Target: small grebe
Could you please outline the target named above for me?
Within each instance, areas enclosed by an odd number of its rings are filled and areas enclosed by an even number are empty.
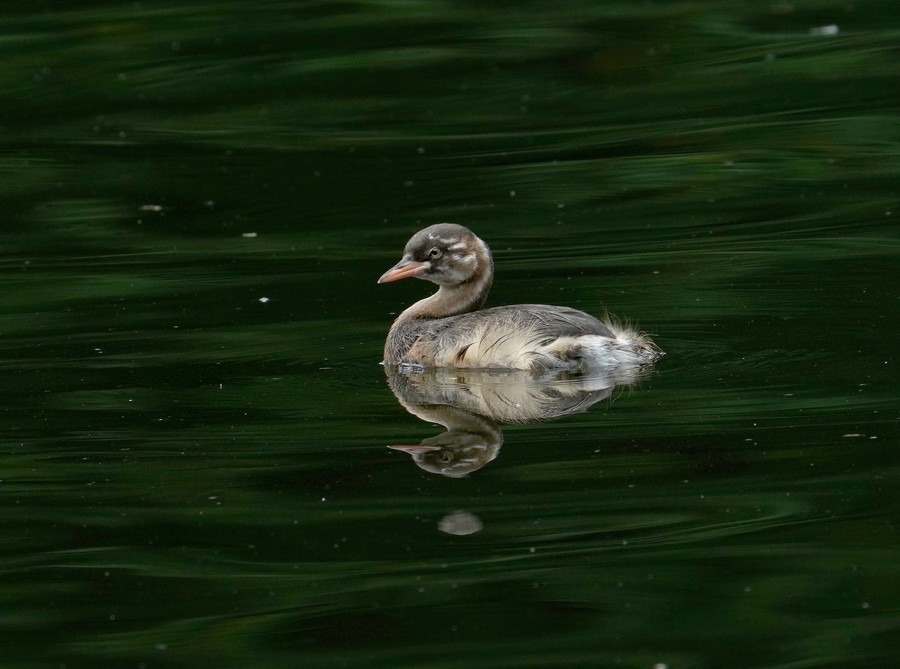
[[[587,369],[604,366],[645,364],[657,360],[663,353],[647,335],[609,320],[601,321],[586,313],[567,307],[530,304],[512,305],[482,309],[493,281],[493,260],[488,246],[468,229],[457,224],[441,223],[421,230],[410,239],[399,262],[379,278],[379,284],[410,277],[425,279],[439,285],[439,291],[404,310],[393,323],[384,347],[384,364],[409,364],[427,367],[488,368],[495,367],[537,370],[552,368]]]

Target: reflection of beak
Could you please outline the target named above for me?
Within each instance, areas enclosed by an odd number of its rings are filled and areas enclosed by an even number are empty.
[[[380,277],[377,283],[384,283],[391,282],[410,277],[420,277],[426,268],[428,263],[404,258]]]
[[[411,454],[432,452],[441,450],[441,448],[437,446],[433,446],[422,444],[417,444],[415,445],[389,445],[388,448],[405,452]]]

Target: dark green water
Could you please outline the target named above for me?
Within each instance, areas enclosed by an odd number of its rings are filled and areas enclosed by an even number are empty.
[[[898,331],[900,329],[900,7],[894,2],[9,2],[0,15],[2,447],[0,447],[0,667],[279,668],[894,667],[900,664],[900,536],[898,536]],[[669,353],[642,379],[612,379],[585,400],[586,411],[532,424],[503,424],[444,410],[414,417],[395,398],[379,362],[389,321],[401,308],[429,292],[421,282],[375,285],[416,229],[444,219],[468,225],[493,246],[498,272],[491,303],[559,303],[634,319]],[[390,446],[442,438],[441,418],[492,445],[465,477],[439,476]],[[467,393],[484,396],[519,392],[516,380],[478,376],[394,381],[407,405],[421,413],[463,385]],[[579,392],[572,381],[521,392],[557,396]]]

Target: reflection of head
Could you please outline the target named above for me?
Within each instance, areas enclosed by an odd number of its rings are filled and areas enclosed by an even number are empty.
[[[441,434],[425,439],[418,445],[394,445],[389,448],[409,453],[417,465],[425,471],[455,478],[459,478],[479,469],[495,458],[499,451],[503,440],[502,432],[493,422],[451,407],[444,406],[427,409],[420,407],[418,415],[428,421],[442,424],[449,429]]]

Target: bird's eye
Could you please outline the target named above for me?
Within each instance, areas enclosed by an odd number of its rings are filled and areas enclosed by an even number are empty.
[[[429,258],[433,259],[437,259],[441,257],[443,252],[439,247],[433,247],[428,253]]]
[[[448,451],[444,451],[440,453],[439,459],[443,464],[448,464],[453,461],[453,454]]]

